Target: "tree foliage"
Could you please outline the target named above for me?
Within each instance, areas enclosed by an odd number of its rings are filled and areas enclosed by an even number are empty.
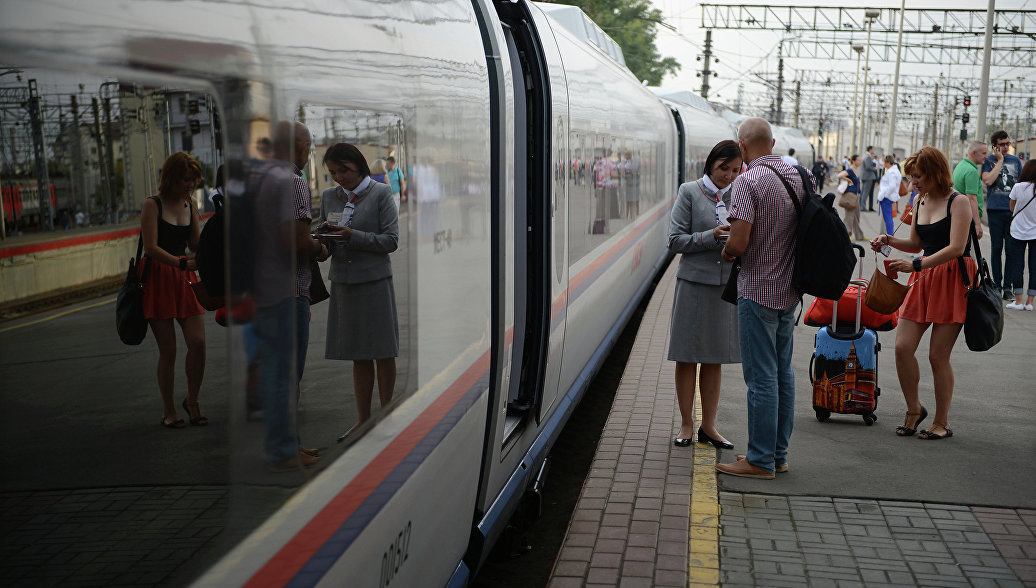
[[[652,6],[649,0],[556,0],[555,3],[576,6],[580,8],[611,37],[617,42],[622,49],[627,66],[639,80],[646,80],[650,85],[658,86],[666,73],[674,73],[681,67],[674,57],[662,57],[655,46],[658,23],[662,22],[662,12]]]

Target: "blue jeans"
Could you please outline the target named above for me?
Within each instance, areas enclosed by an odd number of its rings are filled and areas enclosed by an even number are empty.
[[[893,234],[893,222],[892,211],[894,203],[887,198],[880,201],[879,205],[881,214],[886,228],[885,233],[889,235]]]
[[[278,463],[294,457],[299,453],[299,443],[295,428],[295,393],[304,369],[309,335],[309,301],[302,297],[286,298],[275,305],[258,309],[254,324],[254,333],[258,338],[257,359],[259,363],[258,372],[263,398],[263,418],[265,430],[264,450],[268,461]]]
[[[1002,286],[1005,291],[1011,290],[1011,284],[1010,279],[1004,280],[1003,267],[1005,243],[1009,237],[1011,215],[1011,211],[996,209],[992,210],[986,209],[991,243],[991,250],[988,261],[994,281],[998,287]]]
[[[787,310],[775,310],[741,297],[738,302],[739,333],[743,374],[747,388],[748,424],[749,434],[747,460],[754,466],[773,472],[776,464],[785,463],[794,419],[794,374],[792,368],[793,334],[796,305]]]
[[[1026,294],[1030,296],[1036,296],[1036,240],[1019,240],[1008,236],[1005,269],[1006,281],[1013,285],[1013,294]],[[1028,247],[1027,265],[1028,269],[1028,288],[1023,293],[1023,268],[1026,256],[1026,247]]]

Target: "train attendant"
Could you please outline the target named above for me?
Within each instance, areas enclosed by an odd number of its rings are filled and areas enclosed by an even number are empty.
[[[948,413],[953,394],[954,378],[950,357],[966,316],[966,288],[958,258],[963,257],[970,283],[974,282],[976,263],[969,253],[969,227],[973,221],[971,201],[954,190],[948,160],[942,152],[932,146],[925,146],[906,160],[904,168],[920,195],[915,199],[913,222],[908,237],[879,236],[870,244],[876,252],[885,244],[908,253],[923,251],[923,255],[912,260],[894,259],[887,264],[891,270],[905,273],[914,272],[913,284],[900,307],[895,350],[897,372],[907,407],[904,423],[895,430],[898,436],[912,436],[929,414],[918,398],[920,370],[915,354],[923,334],[932,326],[928,355],[933,374],[936,406],[933,424],[929,429],[920,431],[918,438],[936,440],[953,436],[948,424]]]
[[[893,205],[899,198],[899,189],[902,178],[900,171],[895,162],[894,156],[890,154],[886,154],[882,160],[882,164],[886,171],[880,180],[878,198],[879,207],[886,229],[886,233],[893,234]]]
[[[174,374],[176,351],[174,320],[179,323],[187,349],[186,361],[187,395],[182,404],[192,425],[203,426],[209,422],[199,409],[198,396],[205,369],[206,355],[203,310],[189,284],[197,281],[195,261],[186,255],[186,249],[195,250],[200,236],[198,211],[191,203],[191,196],[202,177],[202,166],[188,154],[179,151],[168,158],[161,169],[159,195],[145,199],[141,215],[141,232],[147,261],[140,265],[144,285],[143,307],[159,349],[157,372],[158,387],[162,398],[164,415],[161,424],[169,428],[184,428],[187,424],[178,417],[173,398]]]
[[[329,173],[338,186],[325,190],[322,196],[321,232],[329,236],[324,242],[333,243],[332,262],[329,277],[332,283],[325,356],[329,360],[353,360],[353,383],[358,415],[358,426],[370,418],[374,384],[377,379],[380,402],[383,407],[391,401],[396,375],[396,362],[399,345],[398,324],[389,254],[398,248],[398,213],[391,186],[373,181],[366,159],[354,145],[339,142],[328,149],[323,159]]]
[[[715,429],[721,383],[721,364],[741,362],[737,309],[720,298],[732,266],[722,261],[720,252],[729,234],[727,211],[730,201],[730,185],[740,172],[743,162],[738,143],[725,139],[714,147],[705,162],[706,173],[698,180],[681,184],[671,216],[668,248],[675,253],[682,254],[677,274],[668,359],[676,362],[675,380],[678,403],[682,418],[680,431],[673,444],[681,448],[692,443],[695,388],[700,377],[702,420],[697,431],[697,441],[728,449],[734,447]]]

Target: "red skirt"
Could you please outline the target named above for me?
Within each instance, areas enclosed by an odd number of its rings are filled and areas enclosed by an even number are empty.
[[[963,324],[967,315],[966,290],[957,258],[923,271],[908,292],[899,311],[899,318],[922,324],[934,323],[943,324],[955,323]],[[977,268],[974,258],[970,256],[965,258],[965,265],[969,275],[970,283],[974,284]]]
[[[150,259],[146,261],[142,258],[141,268],[147,267],[147,275],[144,279],[143,288],[144,292],[143,299],[144,317],[150,319],[162,319],[185,318],[202,314],[206,311],[199,303],[189,283],[199,281],[194,271],[187,271]]]

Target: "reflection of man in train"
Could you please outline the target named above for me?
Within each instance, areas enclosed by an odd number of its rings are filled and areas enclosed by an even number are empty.
[[[392,190],[395,205],[398,213],[401,202],[406,202],[408,192],[406,180],[401,169],[397,167],[395,158],[392,156],[385,157],[386,177]]]
[[[417,189],[417,200],[420,211],[419,234],[425,238],[433,238],[438,229],[438,206],[443,194],[437,168],[432,158],[428,156],[421,158],[421,163],[414,166],[413,181]]]
[[[327,249],[309,235],[311,195],[309,187],[299,170],[308,160],[311,142],[308,130],[303,124],[282,121],[274,128],[273,151],[274,159],[258,164],[249,177],[249,191],[254,190],[255,250],[255,275],[254,294],[257,312],[253,327],[259,339],[258,370],[263,399],[266,457],[276,469],[293,469],[318,463],[317,451],[301,447],[294,424],[298,385],[303,373],[308,345],[310,312],[309,289],[312,282],[308,261],[311,257],[321,261],[329,256]]]

